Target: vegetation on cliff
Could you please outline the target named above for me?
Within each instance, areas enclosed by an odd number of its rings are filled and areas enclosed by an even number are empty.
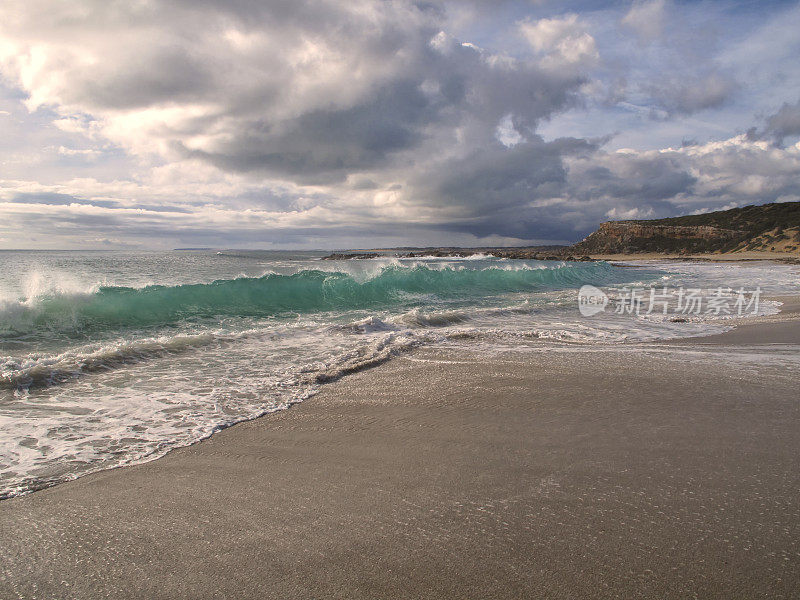
[[[599,229],[570,249],[574,252],[590,254],[677,253],[687,254],[716,252],[725,253],[755,250],[796,252],[800,246],[800,202],[788,202],[746,207],[708,213],[661,219],[645,220],[614,221],[601,224]]]

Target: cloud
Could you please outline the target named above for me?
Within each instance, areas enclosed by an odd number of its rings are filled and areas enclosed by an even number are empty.
[[[559,18],[546,18],[535,20],[527,19],[518,23],[519,31],[534,50],[539,53],[545,55],[542,65],[551,68],[558,68],[566,66],[580,66],[584,67],[592,65],[599,59],[599,55],[594,38],[588,33],[576,14],[569,14]]]
[[[784,138],[790,136],[800,136],[800,100],[792,105],[785,103],[782,106],[776,113],[767,118],[765,131],[776,138],[780,144]]]
[[[648,1],[639,1],[635,2],[629,11],[622,19],[622,24],[632,29],[643,43],[651,42],[661,37],[663,30],[666,4],[666,0],[650,0]]]
[[[563,106],[566,96],[581,83],[576,73],[552,73],[536,62],[506,58],[464,44],[442,32],[443,13],[434,7],[401,0],[342,2],[251,3],[242,1],[166,2],[101,5],[85,0],[66,6],[37,0],[20,4],[16,19],[4,25],[0,64],[29,94],[28,107],[53,106],[62,116],[55,125],[69,132],[91,127],[136,155],[158,155],[168,160],[196,158],[229,172],[256,172],[302,183],[321,184],[344,180],[352,172],[384,167],[405,151],[414,151],[432,137],[447,136],[457,127],[474,140],[492,130],[503,116],[512,112],[532,125]],[[595,49],[581,47],[583,38],[569,35],[558,43],[565,60],[578,60]]]
[[[202,201],[174,203],[185,184],[149,186],[81,180],[51,187],[18,181],[0,181],[0,212],[3,216],[3,237],[23,240],[26,231],[58,231],[77,241],[106,237],[110,239],[148,241],[148,247],[162,247],[167,239],[174,245],[278,247],[282,245],[340,247],[379,244],[390,245],[444,243],[458,244],[503,243],[566,243],[580,239],[608,218],[649,218],[800,198],[800,144],[781,149],[766,141],[753,141],[743,134],[724,141],[647,151],[605,151],[598,142],[566,138],[548,142],[535,137],[509,148],[497,142],[459,157],[443,157],[407,178],[404,184],[391,186],[355,185],[348,203],[340,197],[317,196],[298,202],[299,190],[274,190],[269,201],[257,185],[249,191],[235,176],[228,184],[215,183],[217,196],[210,195],[206,184],[193,189],[205,194]]]
[[[505,1],[502,5],[475,0],[465,10],[451,3],[404,0],[308,0],[261,2],[246,0],[150,0],[143,2],[12,0],[13,8],[0,24],[0,74],[0,106],[15,117],[0,120],[4,180],[0,180],[0,236],[26,240],[24,231],[45,231],[71,245],[145,243],[147,247],[275,244],[335,246],[379,244],[570,242],[583,236],[602,220],[619,216],[668,216],[688,211],[798,197],[798,148],[782,145],[798,131],[799,104],[784,104],[754,136],[732,136],[753,123],[752,80],[729,61],[718,60],[717,40],[710,25],[728,6],[683,5],[680,15],[664,1],[638,2],[629,8]],[[775,101],[783,101],[784,62],[779,73],[771,72]],[[610,150],[632,140],[639,140],[630,150]]]
[[[627,85],[625,101],[630,104],[643,106],[649,117],[655,120],[673,119],[723,107],[732,103],[738,93],[748,86],[747,78],[740,79],[740,69],[730,62],[720,60],[719,47],[732,41],[735,28],[730,15],[736,12],[734,8],[723,3],[704,5],[691,3],[682,5],[676,11],[667,0],[635,1],[619,23],[621,29],[633,32],[639,44],[620,42],[625,55],[616,59],[626,61],[630,66],[625,74]]]
[[[669,114],[677,113],[687,115],[703,110],[720,107],[727,102],[738,87],[732,77],[713,71],[688,76],[684,74],[663,78],[649,86],[650,91]]]
[[[746,135],[739,135],[723,141],[641,152],[630,150],[611,152],[600,151],[586,158],[571,159],[566,163],[569,170],[569,196],[580,198],[589,205],[608,206],[616,215],[631,214],[635,208],[642,214],[658,217],[671,216],[695,211],[700,208],[718,210],[726,206],[739,206],[777,201],[784,197],[797,196],[800,192],[800,145],[779,149],[764,141],[754,141]]]
[[[644,209],[637,207],[625,210],[615,207],[606,212],[605,216],[611,220],[618,220],[645,219],[653,217],[654,213],[653,208],[648,208]]]

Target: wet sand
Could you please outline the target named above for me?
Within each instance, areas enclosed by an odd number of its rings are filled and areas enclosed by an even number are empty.
[[[489,357],[464,350],[422,349],[325,387],[319,395],[292,409],[225,430],[206,441],[147,464],[108,471],[0,503],[0,598],[793,598],[800,589],[800,408],[797,373],[783,358],[800,344],[800,322],[767,320],[712,339],[635,346],[557,347],[544,351],[513,349]]]

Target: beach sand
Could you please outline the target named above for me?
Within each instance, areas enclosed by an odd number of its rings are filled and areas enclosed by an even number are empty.
[[[771,319],[712,338],[663,344],[514,349],[492,355],[454,349],[420,349],[327,386],[320,394],[292,409],[227,429],[205,441],[146,464],[108,471],[0,503],[0,598],[17,598],[797,598],[800,588],[800,411],[797,375],[781,358],[800,342],[800,321]]]

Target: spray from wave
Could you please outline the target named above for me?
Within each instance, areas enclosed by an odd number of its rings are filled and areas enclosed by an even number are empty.
[[[155,285],[139,288],[105,286],[86,293],[47,292],[21,301],[5,302],[0,308],[0,337],[10,337],[38,331],[81,332],[109,329],[161,326],[214,317],[265,317],[337,310],[357,310],[387,308],[403,305],[412,306],[432,297],[444,300],[470,299],[515,292],[531,292],[572,287],[587,282],[603,284],[614,279],[616,270],[606,263],[579,264],[563,263],[553,268],[431,268],[424,265],[405,266],[390,265],[363,281],[348,273],[305,270],[289,275],[271,273],[257,278],[241,278],[202,283],[171,286]]]

